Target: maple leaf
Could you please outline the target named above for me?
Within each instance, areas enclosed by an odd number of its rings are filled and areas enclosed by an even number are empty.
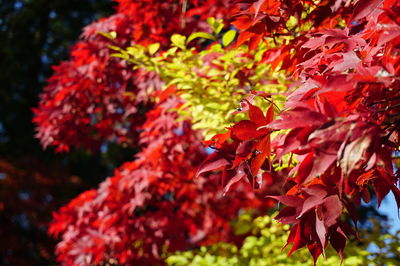
[[[372,141],[370,136],[365,136],[357,139],[352,142],[346,146],[343,152],[343,156],[340,162],[343,170],[346,175],[348,175],[352,170],[356,168],[357,163],[362,159],[364,158],[366,150],[369,148],[371,141]]]

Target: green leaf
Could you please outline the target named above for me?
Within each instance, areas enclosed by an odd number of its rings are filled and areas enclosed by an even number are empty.
[[[185,43],[186,37],[182,35],[178,34],[173,34],[171,37],[171,42],[177,47],[182,48],[180,49],[184,49],[186,48]]]
[[[211,26],[213,26],[215,22],[215,18],[214,17],[210,17],[207,19],[207,23]]]
[[[123,58],[121,59],[129,60],[129,56],[119,53],[112,53],[111,56],[114,57]]]
[[[155,44],[151,44],[148,46],[148,50],[150,55],[154,55],[159,49],[160,47],[160,43],[153,43]]]
[[[109,45],[108,48],[115,51],[121,51],[124,50],[120,48],[120,47],[112,45]]]
[[[230,30],[228,31],[224,34],[222,38],[222,43],[224,47],[225,45],[225,47],[232,43],[233,39],[234,40],[236,36],[236,31],[234,30]]]
[[[114,31],[113,31],[109,33],[112,39],[116,39],[117,35],[118,34]]]
[[[187,44],[193,40],[197,38],[201,38],[208,39],[215,41],[217,39],[214,36],[208,33],[202,32],[195,32],[197,33],[193,33],[188,37],[187,42]]]
[[[219,34],[222,29],[223,29],[224,25],[222,19],[217,20],[216,21],[214,17],[211,17],[207,19],[208,24],[212,27],[213,31],[215,34]]]
[[[107,38],[112,40],[116,39],[117,35],[118,34],[114,31],[110,32],[97,32],[97,34],[99,34]]]
[[[221,22],[217,24],[217,22],[214,28],[213,29],[213,30],[215,34],[219,34],[223,28],[224,26],[224,24],[222,23],[222,19]]]
[[[220,109],[221,105],[219,103],[213,102],[211,102],[204,105],[207,107],[213,109],[218,109],[216,110]]]

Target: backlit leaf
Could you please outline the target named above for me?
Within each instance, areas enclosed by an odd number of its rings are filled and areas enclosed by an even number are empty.
[[[225,33],[224,34],[222,38],[222,43],[225,47],[232,43],[236,36],[236,31],[234,30],[230,30]]]
[[[197,38],[202,38],[215,41],[217,39],[214,36],[208,33],[204,32],[195,32],[197,33],[192,33],[187,39],[186,43],[188,44],[189,43],[193,40]]]

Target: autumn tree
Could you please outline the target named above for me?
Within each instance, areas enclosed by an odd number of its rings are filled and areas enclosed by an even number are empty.
[[[393,166],[399,146],[399,66],[400,4],[397,0],[376,1],[283,1],[264,0],[252,1],[125,1],[119,0],[116,14],[84,28],[83,39],[72,48],[70,60],[57,66],[44,91],[34,119],[43,147],[54,146],[60,152],[67,152],[73,147],[83,147],[94,152],[106,148],[109,142],[131,148],[139,143],[140,149],[133,160],[122,165],[96,189],[86,191],[57,212],[49,232],[62,238],[57,248],[59,261],[67,265],[161,263],[168,253],[223,241],[239,241],[233,233],[230,223],[242,209],[251,208],[263,213],[273,208],[273,199],[284,205],[275,218],[290,227],[285,246],[291,244],[288,255],[306,246],[315,262],[330,244],[342,258],[347,239],[357,235],[358,206],[376,196],[379,204],[391,190],[399,203],[398,175]]]

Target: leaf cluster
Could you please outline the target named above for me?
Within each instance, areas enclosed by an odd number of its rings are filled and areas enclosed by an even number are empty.
[[[288,256],[282,250],[289,233],[289,225],[281,225],[272,219],[274,215],[270,216],[260,216],[253,219],[249,213],[240,216],[235,224],[236,234],[248,234],[243,243],[238,247],[236,245],[228,243],[218,243],[218,244],[184,252],[178,252],[170,255],[166,260],[167,264],[176,266],[185,265],[199,266],[200,265],[266,265],[287,265],[296,266],[313,264],[313,259],[309,257],[306,250],[300,250]],[[386,235],[380,237],[380,230],[379,226],[376,222],[373,232],[362,231],[362,235],[371,241],[362,243],[354,239],[349,244],[346,249],[345,258],[342,265],[354,266],[359,265],[396,265],[394,260],[388,257],[398,253],[392,248],[390,252],[386,251],[381,253],[368,251],[365,249],[372,244],[387,247],[386,239],[391,238],[391,245],[398,245],[399,239],[393,236]],[[342,262],[340,258],[331,247],[326,252],[327,258],[320,258],[315,265],[338,265]]]

